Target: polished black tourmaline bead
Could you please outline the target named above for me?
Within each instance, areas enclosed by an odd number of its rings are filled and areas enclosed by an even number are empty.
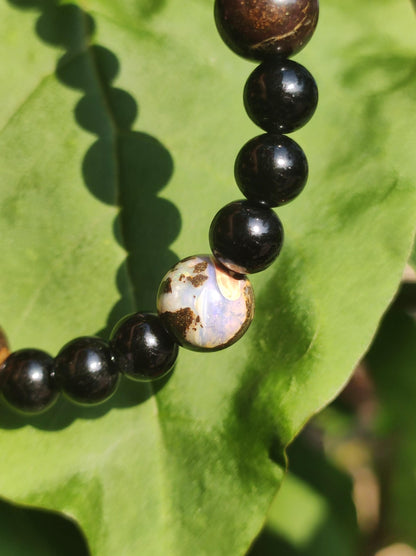
[[[72,401],[84,404],[93,404],[100,403],[108,399],[116,390],[119,378],[119,374],[114,355],[108,344],[104,340],[94,337],[82,337],[73,340],[64,346],[60,351],[55,360],[56,375],[63,391]]]
[[[282,205],[294,199],[302,190],[306,183],[308,175],[308,165],[306,157],[300,146],[290,138],[282,135],[272,134],[263,134],[252,139],[243,146],[237,157],[235,165],[235,177],[238,185],[243,194],[250,200],[260,202],[273,207]]]
[[[248,78],[244,91],[244,103],[247,113],[254,123],[266,131],[277,133],[288,133],[294,131],[307,123],[315,112],[318,100],[318,90],[314,78],[302,65],[290,60],[280,60],[274,59],[265,62],[256,68]]]
[[[317,24],[319,11],[318,0],[215,0],[215,18],[218,30],[225,43],[238,54],[247,58],[261,60],[271,55],[290,56],[300,51],[310,39]]]
[[[40,350],[34,349],[22,349],[11,354],[1,366],[1,372],[4,377],[3,388],[2,392],[5,400],[15,408],[24,413],[31,414],[41,413],[50,407],[56,400],[59,393],[54,374],[54,360],[50,355]]]
[[[209,236],[211,249],[215,257],[222,265],[235,272],[241,274],[258,272],[265,269],[275,260],[279,253],[283,242],[283,227],[275,212],[267,206],[244,200],[240,200],[228,204],[217,213],[211,224]]]
[[[178,346],[165,328],[160,318],[156,315],[148,313],[136,313],[125,317],[118,323],[112,333],[111,340],[111,345],[116,355],[120,371],[133,380],[145,381],[160,378],[168,373],[172,368],[176,360],[178,352]]]

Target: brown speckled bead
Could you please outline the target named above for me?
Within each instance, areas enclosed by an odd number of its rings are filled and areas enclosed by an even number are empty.
[[[311,37],[317,25],[319,10],[318,0],[216,0],[215,7],[215,18],[218,30],[225,43],[238,54],[246,58],[257,60],[263,60],[269,56],[278,55],[286,57],[294,55],[304,47]]]
[[[158,294],[157,307],[161,318],[167,328],[181,346],[197,351],[214,351],[221,350],[235,343],[247,330],[253,318],[254,310],[254,296],[251,284],[245,276],[236,276],[218,264],[211,255],[196,255],[178,262],[167,274],[162,281]]]
[[[3,330],[0,327],[0,366],[5,360],[8,356],[9,356],[10,352],[7,339],[5,334]],[[0,381],[1,383],[1,379],[0,377]]]

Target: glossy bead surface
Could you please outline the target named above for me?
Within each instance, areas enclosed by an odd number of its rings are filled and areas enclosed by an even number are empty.
[[[35,349],[22,349],[11,354],[2,365],[2,371],[5,377],[2,390],[4,398],[10,405],[22,412],[28,414],[36,414],[44,411],[51,407],[56,400],[59,393],[54,374],[54,360],[50,355],[42,351]]]
[[[269,56],[277,56],[287,57],[295,54],[303,48],[311,37],[317,25],[319,12],[318,0],[216,0],[215,7],[215,20],[220,35],[226,44],[236,53],[246,58],[258,60],[262,60]]]
[[[119,375],[114,356],[109,346],[104,340],[94,337],[82,337],[73,340],[64,346],[60,351],[55,360],[56,375],[63,391],[71,401],[83,404],[96,404],[105,401],[116,391]]]
[[[209,235],[211,250],[218,261],[232,271],[243,274],[259,272],[265,269],[275,260],[279,253],[283,242],[283,226],[274,211],[266,206],[243,200],[230,203],[221,209],[214,218],[211,225]]]
[[[111,345],[116,355],[120,370],[127,376],[135,380],[145,381],[160,378],[168,373],[172,368],[176,360],[178,352],[178,346],[166,329],[159,316],[147,313],[137,313],[132,315],[128,315],[117,324],[112,334]]]
[[[266,131],[278,133],[288,133],[294,131],[307,123],[315,112],[318,100],[318,90],[314,78],[302,65],[290,60],[270,60],[257,67],[248,78],[244,91],[244,103],[247,113],[254,123]]]
[[[157,303],[158,312],[168,328],[182,346],[199,351],[212,351],[222,349],[232,344],[242,336],[251,323],[254,312],[254,298],[252,286],[245,276],[235,277],[218,265],[212,256],[200,255],[187,258],[177,263],[164,277],[159,288]]]
[[[252,139],[243,146],[237,157],[235,165],[235,176],[237,184],[244,195],[250,200],[261,202],[273,207],[282,205],[294,199],[302,190],[306,183],[308,175],[308,165],[306,157],[300,146],[290,138],[282,135],[272,134],[263,134]]]

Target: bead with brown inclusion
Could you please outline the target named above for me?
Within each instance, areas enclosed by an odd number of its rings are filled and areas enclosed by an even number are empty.
[[[263,60],[271,56],[289,57],[300,51],[310,39],[317,25],[319,10],[318,0],[216,0],[215,7],[215,19],[218,30],[225,43],[236,53],[246,58],[257,60]]]
[[[198,351],[217,351],[230,346],[243,336],[252,321],[254,312],[254,296],[250,281],[243,275],[236,276],[222,266],[210,255],[195,255],[187,258],[177,263],[164,277],[158,292],[157,307],[161,318],[167,328],[181,346]]]

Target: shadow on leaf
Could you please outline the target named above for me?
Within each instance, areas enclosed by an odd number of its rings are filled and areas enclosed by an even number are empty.
[[[109,311],[107,322],[97,335],[106,339],[118,320],[127,314],[139,311],[154,311],[156,293],[161,277],[177,260],[177,256],[168,248],[181,229],[181,218],[176,206],[157,195],[169,183],[173,170],[173,160],[169,152],[156,137],[132,129],[139,112],[138,104],[130,93],[112,85],[121,68],[117,56],[107,48],[92,43],[96,25],[90,15],[74,4],[59,5],[58,0],[9,0],[10,4],[21,9],[35,9],[41,11],[36,23],[36,31],[41,40],[65,51],[56,64],[56,77],[64,86],[81,91],[82,97],[74,108],[74,116],[79,126],[97,137],[82,161],[82,172],[85,187],[101,202],[119,207],[119,212],[114,224],[114,238],[126,250],[127,258],[119,268],[115,278],[120,295],[119,301]],[[167,378],[152,385],[123,380],[116,395],[105,405],[92,408],[81,408],[70,404],[62,398],[53,409],[45,415],[30,419],[12,414],[4,407],[0,407],[0,423],[5,428],[16,428],[27,424],[47,430],[55,430],[68,426],[75,418],[94,419],[114,408],[128,407],[144,402],[166,384]],[[165,4],[162,0],[156,3],[140,2],[144,17]]]

